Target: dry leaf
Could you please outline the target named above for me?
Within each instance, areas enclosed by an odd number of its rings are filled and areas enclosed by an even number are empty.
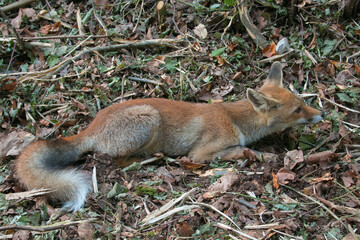
[[[199,43],[198,42],[194,42],[193,46],[194,50],[199,51],[197,52],[202,52],[202,49]]]
[[[277,191],[279,188],[279,184],[278,179],[274,173],[272,171],[273,182],[273,186]]]
[[[178,224],[176,224],[176,231],[179,235],[184,237],[188,237],[193,236],[191,235],[195,233],[195,232],[192,227],[188,225],[186,221],[182,222]]]
[[[316,34],[315,33],[308,47],[310,49],[314,49],[316,46],[316,42],[317,44],[316,40],[317,36],[316,38]]]
[[[314,184],[326,181],[326,182],[328,181],[332,181],[334,180],[333,176],[332,178],[330,173],[325,173],[322,177],[318,178],[313,178],[308,180],[309,183]]]
[[[201,39],[205,39],[207,37],[208,33],[206,28],[205,25],[201,24],[198,25],[198,26],[193,29],[195,30],[193,30],[195,35],[196,35]]]
[[[46,25],[41,28],[40,32],[44,35],[46,35],[50,33],[50,34],[57,33],[61,30],[61,22],[57,22],[51,25]]]
[[[243,75],[242,72],[236,72],[234,76],[233,75],[232,80],[240,79],[242,76]]]
[[[306,163],[311,164],[315,164],[319,163],[332,161],[337,159],[338,158],[338,154],[334,153],[331,151],[323,151],[325,152],[321,152],[309,155],[307,159],[306,158]]]
[[[262,51],[262,55],[265,56],[269,58],[276,54],[276,44],[273,42],[271,43],[265,47]]]
[[[273,33],[273,38],[277,38],[276,39],[280,38],[281,29],[279,28],[274,28]]]
[[[284,168],[288,170],[292,170],[296,165],[297,164],[303,162],[304,160],[303,152],[300,150],[293,150],[288,152],[287,152],[285,157],[284,158]]]
[[[287,180],[294,180],[296,176],[296,174],[295,173],[290,171],[283,168],[281,169],[280,169],[276,175],[277,179],[278,177],[278,182],[282,184],[286,184],[287,182]]]
[[[78,231],[79,239],[83,240],[92,239],[93,239],[92,236],[94,232],[94,229],[92,223],[88,222],[83,222],[78,225]]]
[[[219,66],[225,65],[224,64],[224,58],[223,58],[220,56],[215,56],[217,59]]]
[[[233,172],[227,172],[224,176],[220,177],[217,181],[210,186],[209,185],[208,191],[213,192],[213,191],[217,191],[224,192],[230,189],[231,187],[239,178],[238,174],[237,174]]]
[[[26,16],[31,20],[35,20],[36,18],[36,13],[34,9],[30,8],[20,8],[17,17],[11,20],[11,25],[15,27],[16,28],[20,28],[23,17]]]
[[[204,177],[218,175],[224,175],[229,172],[233,172],[233,168],[217,168],[213,169],[207,170],[203,173],[199,170],[194,171],[194,173],[198,174],[200,177]]]
[[[206,166],[206,164],[202,164],[191,162],[183,161],[179,161],[179,164],[183,167],[189,170],[194,170],[199,169],[205,166]]]
[[[35,137],[31,134],[24,131],[18,130],[19,131],[14,131],[8,134],[0,134],[0,159],[5,157],[6,156],[17,156],[27,145],[33,141],[34,141]]]
[[[228,49],[232,52],[235,47],[239,45],[236,43],[232,43],[234,42],[230,43],[227,45]]]
[[[357,75],[360,76],[360,67],[356,65],[353,65],[353,69],[354,68]]]

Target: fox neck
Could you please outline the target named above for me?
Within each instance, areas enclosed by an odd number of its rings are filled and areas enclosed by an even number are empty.
[[[247,100],[242,100],[237,102],[231,103],[223,103],[226,110],[231,117],[239,132],[240,145],[244,146],[251,143],[256,141],[265,136],[275,132],[282,129],[281,127],[271,124],[271,120],[266,118],[261,112],[255,111],[251,103]]]

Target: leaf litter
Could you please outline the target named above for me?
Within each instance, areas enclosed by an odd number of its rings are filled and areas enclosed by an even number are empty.
[[[293,8],[284,1],[245,1],[251,9],[236,6],[236,1],[119,1],[96,1],[91,4],[63,1],[64,2],[33,3],[6,13],[9,23],[18,31],[27,50],[19,49],[13,31],[2,21],[0,28],[2,33],[0,53],[4,58],[0,59],[0,128],[0,149],[2,165],[0,169],[0,237],[28,239],[70,238],[75,239],[171,239],[188,237],[202,239],[355,239],[359,230],[360,144],[360,110],[359,14],[352,21],[341,16],[341,7],[333,2],[301,1]],[[89,124],[98,111],[114,103],[135,98],[161,97],[194,102],[235,101],[244,98],[247,87],[257,88],[274,60],[283,61],[285,84],[301,95],[306,103],[322,109],[326,114],[325,120],[314,126],[305,126],[277,133],[249,146],[252,150],[244,150],[242,158],[227,162],[215,159],[210,165],[193,164],[189,158],[171,159],[160,154],[131,168],[121,169],[109,156],[90,153],[80,158],[81,168],[90,173],[96,165],[96,181],[100,191],[89,195],[85,208],[76,214],[56,213],[56,205],[46,203],[41,196],[46,190],[27,192],[18,184],[13,168],[14,159],[25,146],[36,138],[54,139],[79,133]],[[3,1],[0,7],[8,5],[9,1]],[[117,50],[109,45],[121,45]]]

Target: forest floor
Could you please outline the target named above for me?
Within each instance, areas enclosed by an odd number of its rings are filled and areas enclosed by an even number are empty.
[[[95,1],[35,1],[28,5],[6,11],[0,18],[0,74],[0,239],[288,239],[359,239],[360,213],[360,16],[348,19],[343,18],[339,1],[306,0],[297,2],[281,0],[264,1],[204,0],[194,1],[184,0],[172,1],[136,0],[122,1],[99,0]],[[81,157],[79,168],[90,173],[95,172],[98,192],[90,194],[83,209],[74,213],[62,213],[58,210],[61,205],[47,203],[42,192],[27,192],[17,181],[13,166],[16,157],[26,145],[35,139],[50,139],[77,134],[87,127],[98,111],[112,104],[136,98],[160,98],[212,104],[223,101],[231,102],[245,98],[247,88],[259,89],[273,61],[280,61],[283,66],[285,86],[303,98],[307,104],[325,112],[325,119],[317,124],[288,129],[269,136],[247,147],[274,156],[273,160],[258,158],[249,150],[246,158],[235,161],[215,161],[205,166],[194,165],[185,155],[174,160],[158,153],[148,164],[135,164],[128,168],[121,168],[108,157],[97,153],[87,153]],[[0,7],[7,6],[11,1],[2,0]],[[19,38],[15,38],[14,29],[19,33]]]

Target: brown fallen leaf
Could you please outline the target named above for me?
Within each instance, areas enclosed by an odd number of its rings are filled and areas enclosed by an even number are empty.
[[[270,44],[265,47],[262,51],[262,55],[269,58],[276,54],[276,44],[273,42],[270,43]]]
[[[30,8],[19,8],[19,11],[17,17],[11,20],[11,25],[18,29],[21,25],[23,17],[25,16],[29,18],[31,20],[35,20],[36,18],[36,13],[34,9]]]
[[[185,157],[183,157],[179,159],[178,160],[178,161],[180,165],[181,166],[189,170],[195,170],[203,167],[207,165],[205,164],[201,164],[192,162],[189,158],[184,156]]]
[[[83,222],[78,225],[78,231],[79,239],[83,240],[92,239],[93,239],[92,236],[94,232],[94,229],[92,223],[88,222]]]
[[[346,176],[342,176],[341,178],[343,182],[345,187],[349,188],[350,187],[354,184],[354,179],[353,181],[352,177]]]
[[[61,31],[61,26],[62,28],[61,22],[57,22],[51,25],[46,25],[41,28],[40,32],[44,35],[50,34],[57,33]]]
[[[356,65],[353,65],[353,69],[354,68],[357,75],[360,76],[360,67]]]
[[[320,163],[333,161],[337,159],[338,158],[338,154],[334,153],[331,151],[325,151],[323,152],[315,153],[308,156],[308,157],[305,162],[309,164],[316,164]]]
[[[195,35],[199,37],[201,39],[205,39],[207,37],[208,33],[206,28],[205,25],[201,24],[200,24],[193,29],[195,30],[193,30]]]
[[[329,181],[333,181],[334,179],[331,175],[330,173],[325,173],[322,177],[309,179],[308,182],[312,184],[314,184],[326,181],[326,182]]]
[[[292,170],[296,165],[297,164],[303,162],[304,160],[303,152],[300,150],[293,150],[288,152],[287,152],[285,157],[284,158],[284,168],[288,170]]]
[[[179,235],[184,237],[188,237],[195,233],[195,232],[191,226],[187,224],[187,222],[185,221],[183,222],[182,222],[178,224],[176,224],[176,231]]]
[[[239,178],[238,174],[237,174],[233,172],[227,172],[224,176],[220,177],[217,181],[210,186],[209,187],[207,190],[211,192],[217,191],[224,192],[230,189],[231,187]]]
[[[278,179],[274,173],[272,171],[273,182],[273,186],[277,191],[279,188],[279,184]]]
[[[0,159],[5,157],[6,156],[17,156],[27,145],[33,141],[34,141],[35,137],[31,134],[27,132],[20,130],[16,131],[14,131],[8,134],[0,134]]]
[[[294,180],[296,176],[296,174],[295,173],[290,171],[283,168],[281,168],[276,175],[277,179],[278,177],[278,182],[281,184],[286,184],[287,182],[287,180]]]

